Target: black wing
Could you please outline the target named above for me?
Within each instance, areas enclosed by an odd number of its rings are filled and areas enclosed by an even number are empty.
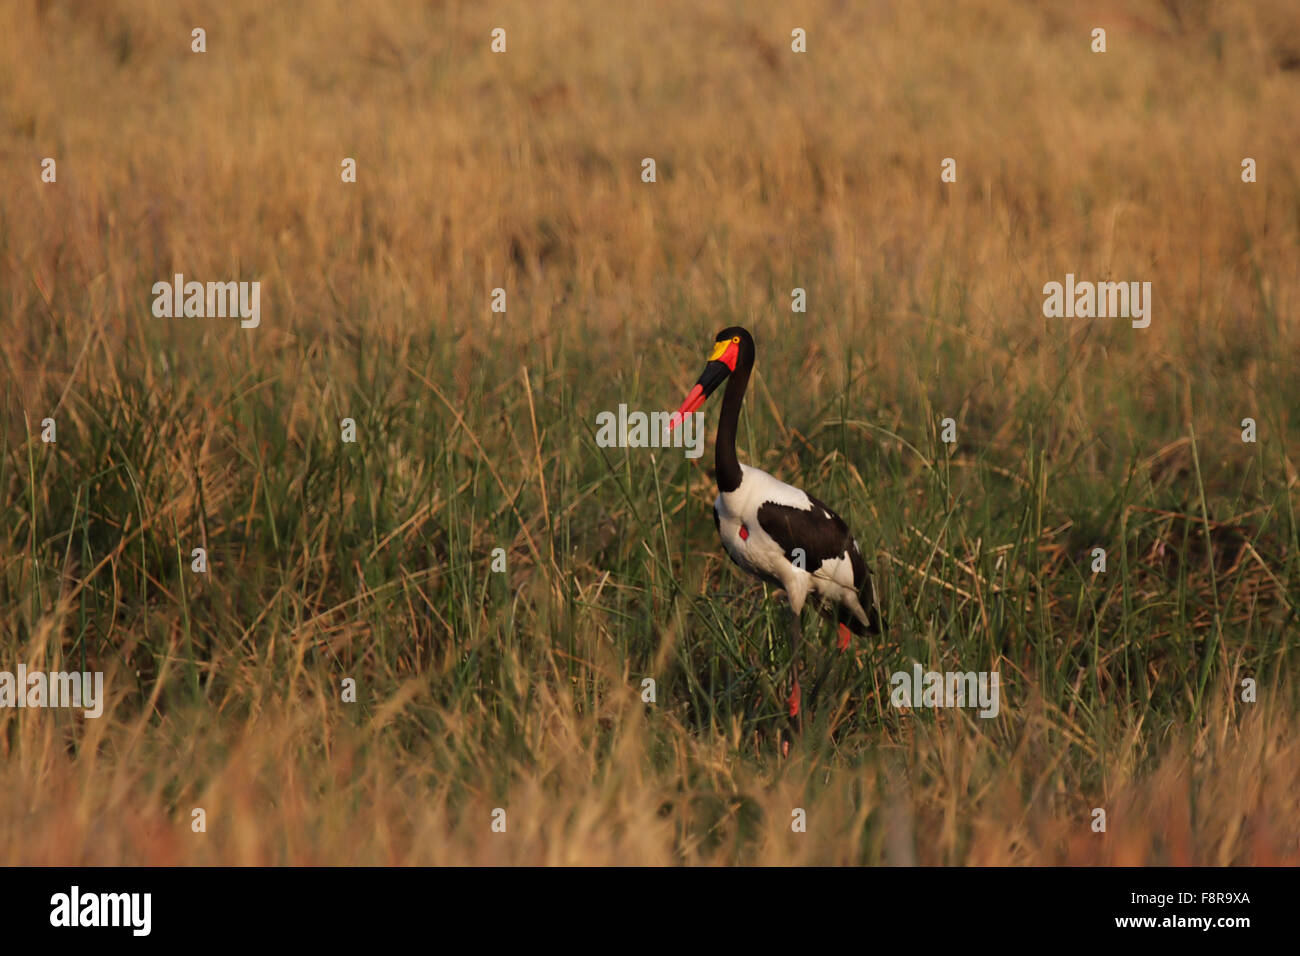
[[[802,567],[810,573],[817,571],[826,560],[844,557],[846,551],[853,548],[852,537],[846,524],[840,517],[818,500],[809,496],[812,506],[809,510],[766,501],[758,508],[757,517],[762,529],[781,546],[788,560],[795,561],[795,550],[802,550]],[[856,563],[854,567],[855,586],[859,583]]]
[[[757,513],[759,523],[765,532],[779,544],[789,561],[796,561],[796,549],[802,550],[803,566],[810,574],[817,571],[826,560],[848,558],[853,574],[854,589],[869,620],[866,626],[844,607],[837,607],[837,619],[856,634],[880,633],[883,628],[875,600],[874,586],[865,561],[844,520],[817,498],[808,495],[812,508],[805,509],[769,502],[762,503]]]

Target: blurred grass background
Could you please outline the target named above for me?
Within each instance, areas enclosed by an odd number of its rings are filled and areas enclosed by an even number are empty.
[[[61,711],[0,710],[0,863],[1300,863],[1300,702],[1297,698],[1297,475],[1300,253],[1300,44],[1293,2],[654,3],[309,3],[17,0],[0,7],[0,429],[0,669],[104,669],[111,701],[100,721]],[[741,457],[837,506],[874,562],[892,631],[840,658],[809,613],[804,674],[825,678],[802,741],[785,761],[776,756],[788,654],[776,606],[724,558],[710,519],[712,432],[705,457],[594,445],[599,410],[673,408],[698,373],[714,331],[736,323],[754,331],[759,363],[741,426]],[[917,661],[934,669],[1001,671],[1001,715],[890,708],[888,675]],[[262,327],[245,332],[234,319],[154,319],[151,286],[180,272],[188,279],[262,282]],[[1152,282],[1153,324],[1043,318],[1042,286],[1065,277]],[[192,548],[208,549],[210,573],[189,571]],[[792,288],[808,289],[808,314],[790,312]],[[938,441],[943,417],[958,422],[956,446]],[[507,54],[489,52],[492,28],[507,29]],[[1107,29],[1108,53],[1090,53],[1092,28]],[[808,54],[789,51],[794,27],[808,31]],[[957,160],[958,182],[939,182],[942,158]],[[358,704],[339,701],[343,678],[357,680]],[[1242,418],[1258,421],[1259,443],[1241,442]],[[808,811],[808,833],[790,833],[793,808]],[[507,289],[506,315],[488,309],[494,287]],[[1094,546],[1108,550],[1107,573],[1090,572]],[[342,158],[357,159],[357,183],[340,182]],[[1242,158],[1256,159],[1259,182],[1241,183]],[[357,444],[339,441],[343,417],[357,421]],[[207,833],[190,832],[192,808],[208,811]],[[193,27],[207,30],[207,53],[189,51]],[[642,158],[657,160],[658,183],[640,181]],[[1241,703],[1242,679],[1258,681],[1258,703]],[[45,156],[57,160],[57,184],[39,181]],[[490,831],[494,807],[507,809],[507,834]],[[43,418],[56,419],[57,444],[39,440]],[[1108,832],[1091,832],[1094,807],[1108,810]],[[643,678],[657,680],[657,703],[641,703]]]

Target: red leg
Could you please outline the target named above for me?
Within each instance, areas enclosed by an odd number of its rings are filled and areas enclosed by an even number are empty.
[[[790,673],[792,688],[787,704],[789,716],[793,720],[799,716],[801,700],[801,692],[798,676],[799,648],[801,637],[801,630],[800,613],[792,606],[788,606],[791,649],[790,666]]]
[[[839,651],[842,652],[848,648],[851,640],[851,632],[844,623],[838,623],[838,641],[837,646]]]

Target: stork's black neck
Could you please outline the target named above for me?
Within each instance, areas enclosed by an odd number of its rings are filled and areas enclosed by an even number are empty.
[[[724,394],[715,442],[716,481],[720,492],[731,492],[740,486],[742,474],[736,453],[735,442],[740,411],[752,368],[752,359],[747,361],[743,351],[728,382]]]

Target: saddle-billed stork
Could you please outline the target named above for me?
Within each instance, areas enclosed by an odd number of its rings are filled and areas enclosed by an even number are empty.
[[[845,522],[820,500],[757,469],[738,462],[735,445],[740,410],[755,359],[755,345],[750,332],[736,325],[718,333],[702,374],[670,422],[670,430],[701,405],[728,378],[715,440],[716,480],[719,492],[714,504],[714,521],[728,556],[747,573],[784,590],[789,601],[792,681],[787,706],[791,718],[798,717],[801,697],[797,668],[802,609],[809,595],[815,596],[824,612],[833,609],[838,625],[838,650],[847,649],[851,635],[878,634],[882,628],[872,576]]]

